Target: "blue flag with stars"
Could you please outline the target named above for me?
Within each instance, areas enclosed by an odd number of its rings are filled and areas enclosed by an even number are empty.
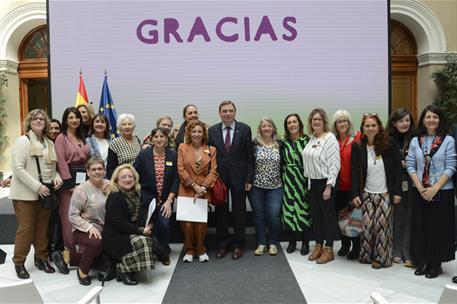
[[[105,115],[109,121],[111,138],[119,137],[119,133],[116,126],[117,119],[117,115],[113,100],[110,92],[107,80],[107,75],[105,75],[101,96],[99,109],[99,113]]]

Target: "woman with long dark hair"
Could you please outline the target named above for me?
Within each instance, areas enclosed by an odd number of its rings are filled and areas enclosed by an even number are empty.
[[[412,183],[406,170],[406,165],[405,158],[408,153],[410,143],[415,133],[415,128],[414,119],[410,111],[404,108],[399,108],[390,116],[387,127],[388,134],[398,145],[400,153],[402,170],[401,180],[402,184],[402,201],[398,204],[394,205],[394,211],[393,256],[393,263],[403,263],[407,267],[413,267],[414,265],[410,253],[411,216],[412,206]]]
[[[401,172],[400,155],[396,143],[385,134],[381,121],[376,113],[370,113],[363,116],[360,129],[363,135],[361,140],[353,145],[351,155],[352,177],[352,202],[355,207],[361,207],[363,216],[363,228],[361,238],[361,247],[359,261],[365,264],[371,264],[373,269],[378,269],[392,266],[392,232],[393,228],[392,221],[392,204],[398,204],[401,200]]]
[[[284,121],[284,127],[285,133],[283,143],[281,147],[281,154],[283,162],[282,178],[283,184],[283,193],[281,217],[284,228],[289,232],[289,244],[286,250],[289,254],[296,250],[296,240],[297,234],[301,233],[302,246],[300,252],[303,256],[309,253],[309,232],[311,224],[311,218],[308,194],[308,180],[303,174],[303,162],[302,153],[305,147],[308,142],[309,138],[304,132],[304,126],[299,114],[288,114]]]
[[[93,117],[90,128],[90,136],[86,138],[90,149],[90,153],[91,157],[99,157],[105,161],[105,167],[107,163],[108,153],[110,142],[110,125],[108,120],[106,116],[102,114],[98,114]]]
[[[82,122],[82,117],[79,111],[74,107],[69,107],[64,111],[62,119],[62,133],[56,139],[55,144],[55,148],[58,160],[57,165],[58,170],[63,180],[64,184],[59,194],[60,199],[59,210],[60,218],[65,249],[63,253],[63,258],[59,251],[54,251],[51,256],[59,271],[65,274],[69,273],[67,265],[70,263],[72,256],[76,257],[76,250],[73,237],[72,226],[69,220],[68,215],[69,208],[72,194],[76,184],[78,172],[85,172],[85,165],[86,161],[89,157],[89,148],[85,139]]]
[[[437,278],[442,272],[441,263],[455,260],[454,227],[455,216],[454,209],[454,186],[452,178],[456,170],[456,154],[454,140],[451,136],[447,135],[448,129],[446,117],[440,108],[434,105],[429,105],[423,110],[419,119],[417,136],[412,139],[406,159],[407,171],[414,185],[413,194],[414,205],[412,209],[412,216],[411,255],[414,261],[419,263],[414,275],[424,275],[428,278]]]

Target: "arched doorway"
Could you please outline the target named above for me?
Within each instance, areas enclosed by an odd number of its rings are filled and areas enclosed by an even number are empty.
[[[392,103],[391,110],[394,111],[401,106],[407,108],[412,112],[414,117],[417,118],[417,73],[418,69],[417,52],[417,46],[414,37],[407,27],[395,20],[391,20],[391,73],[392,94],[391,99]]]
[[[18,59],[19,59],[18,73],[19,79],[20,98],[21,112],[20,116],[22,122],[29,111],[38,108],[44,109],[49,115],[51,112],[51,105],[49,102],[48,77],[48,32],[45,24],[36,28],[29,32],[24,38],[19,47]]]

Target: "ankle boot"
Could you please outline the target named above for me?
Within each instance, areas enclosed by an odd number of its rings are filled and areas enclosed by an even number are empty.
[[[414,274],[418,276],[424,275],[428,273],[430,268],[429,263],[423,263],[422,265],[421,263],[415,271]]]
[[[49,264],[47,260],[43,260],[36,256],[34,256],[34,262],[36,267],[40,270],[42,270],[47,273],[54,273],[55,271],[55,269]]]
[[[360,241],[359,237],[356,237],[351,239],[352,241],[352,248],[347,257],[348,260],[354,260],[358,259],[360,251]]]
[[[347,236],[341,235],[341,243],[342,245],[337,254],[339,255],[337,256],[346,256],[349,252],[351,243],[349,238]]]
[[[324,246],[322,255],[316,260],[316,263],[319,264],[324,264],[334,260],[334,255],[333,248],[331,247]]]
[[[426,274],[425,277],[428,279],[432,279],[438,277],[443,271],[442,272],[441,262],[433,262],[430,268]]]
[[[310,261],[314,261],[321,257],[321,256],[323,252],[323,246],[322,244],[318,244],[316,243],[311,254],[309,255],[308,260]]]
[[[289,253],[293,253],[296,249],[295,231],[289,231],[289,243],[286,250],[288,254]]]
[[[310,250],[309,246],[309,242],[304,240],[302,242],[302,246],[300,252],[301,256],[302,254],[303,256],[308,254]]]
[[[130,273],[125,273],[117,272],[116,276],[116,280],[119,282],[122,281],[124,285],[137,285],[138,283],[138,282],[135,278],[130,275]]]

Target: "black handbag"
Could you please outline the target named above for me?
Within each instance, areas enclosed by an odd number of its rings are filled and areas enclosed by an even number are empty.
[[[40,166],[39,161],[37,155],[36,158],[35,156],[38,173],[39,181],[50,190],[50,195],[42,197],[40,196],[38,201],[43,208],[53,210],[57,208],[58,204],[57,194],[52,183],[44,183],[42,179],[41,169]]]

